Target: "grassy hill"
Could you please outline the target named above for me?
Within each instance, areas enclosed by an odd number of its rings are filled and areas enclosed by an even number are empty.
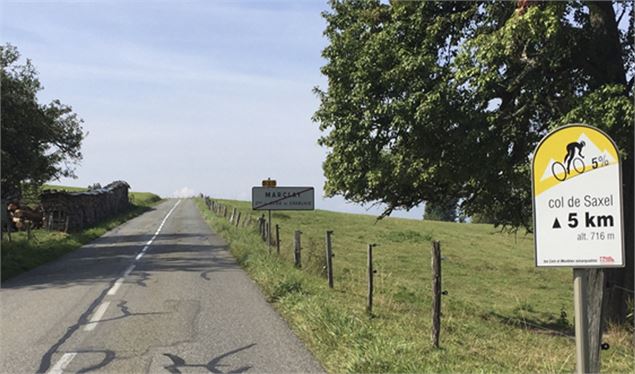
[[[501,233],[490,225],[432,222],[393,218],[376,221],[375,217],[324,211],[273,213],[273,223],[281,226],[281,256],[270,255],[255,228],[235,228],[208,210],[201,198],[197,204],[208,223],[229,242],[233,253],[261,287],[270,300],[330,372],[572,372],[575,366],[575,345],[573,326],[572,272],[568,269],[537,269],[534,265],[532,236]],[[611,326],[604,340],[611,345],[610,350],[602,352],[602,372],[635,372],[631,328]],[[431,240],[442,241],[443,289],[448,291],[442,302],[441,349],[433,349],[431,342]],[[376,269],[374,310],[370,316],[365,313],[367,283],[366,266],[367,243],[379,243],[374,252],[374,265]],[[323,272],[325,230],[333,230],[335,289],[329,291]],[[302,230],[303,270],[292,267],[293,230]],[[249,202],[221,201],[225,204],[255,217]]]
[[[93,240],[126,221],[145,212],[163,200],[157,195],[146,192],[129,192],[131,205],[128,211],[104,221],[93,227],[77,232],[66,233],[53,231],[48,231],[44,229],[33,230],[33,240],[27,240],[27,232],[12,233],[12,241],[8,241],[8,235],[3,235],[0,251],[1,265],[1,279],[5,280],[43,264],[52,261],[69,252]],[[53,189],[69,191],[84,191],[84,188],[46,185],[42,189]],[[30,196],[26,199],[29,205],[38,205],[37,194],[32,192]]]

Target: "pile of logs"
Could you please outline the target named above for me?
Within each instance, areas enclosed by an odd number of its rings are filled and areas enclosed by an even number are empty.
[[[67,231],[80,230],[87,227],[93,226],[102,220],[113,216],[128,209],[129,205],[128,191],[130,187],[125,181],[116,181],[102,188],[92,190],[85,192],[71,192],[52,190],[43,192],[41,198],[41,205],[43,210],[44,226],[53,230]]]
[[[43,220],[43,216],[42,211],[39,207],[35,209],[31,208],[27,206],[21,206],[17,203],[10,203],[7,207],[7,209],[11,222],[10,222],[16,230],[27,230],[27,228],[30,224],[30,228],[38,228],[42,227]]]

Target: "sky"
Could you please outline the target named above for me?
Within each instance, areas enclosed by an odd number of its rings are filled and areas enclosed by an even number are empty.
[[[325,199],[323,195],[324,178],[322,165],[328,150],[318,145],[319,127],[310,119],[320,104],[313,87],[327,88],[326,80],[319,70],[326,62],[320,54],[329,41],[322,35],[326,24],[320,13],[328,9],[327,0],[171,1],[2,1],[0,5],[0,42],[15,45],[24,58],[30,58],[37,69],[44,88],[39,97],[43,104],[57,98],[69,106],[84,120],[83,128],[88,134],[82,145],[83,159],[76,169],[77,179],[60,179],[59,184],[80,186],[125,179],[135,191],[151,191],[166,197],[185,196],[201,193],[217,198],[251,200],[251,188],[270,176],[280,186],[315,186],[316,209],[379,215],[382,208],[352,204],[339,197]],[[397,212],[392,217],[422,218],[422,208]]]

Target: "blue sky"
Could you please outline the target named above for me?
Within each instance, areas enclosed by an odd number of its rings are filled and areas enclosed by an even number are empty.
[[[214,197],[249,200],[251,188],[267,177],[277,179],[279,185],[308,185],[316,187],[316,208],[378,215],[379,210],[346,203],[342,198],[322,199],[324,178],[321,166],[327,151],[316,144],[321,131],[310,119],[320,103],[312,91],[314,86],[326,87],[326,80],[318,71],[325,62],[320,55],[327,42],[322,33],[326,25],[320,13],[328,8],[326,0],[284,1],[253,1],[3,1],[1,7],[1,39],[18,47],[23,56],[33,60],[45,88],[40,97],[44,103],[56,98],[71,106],[85,122],[84,129],[90,133],[83,143],[84,159],[76,170],[79,179],[59,181],[64,184],[81,186],[121,179],[128,181],[135,191],[150,191],[171,197],[177,192],[204,193]],[[396,213],[392,216],[421,218],[422,209]]]

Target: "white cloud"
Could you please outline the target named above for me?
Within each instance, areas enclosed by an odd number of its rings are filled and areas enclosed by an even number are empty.
[[[176,198],[186,198],[191,197],[195,195],[195,191],[191,188],[187,187],[183,187],[179,189],[175,191],[174,190],[173,196]]]

